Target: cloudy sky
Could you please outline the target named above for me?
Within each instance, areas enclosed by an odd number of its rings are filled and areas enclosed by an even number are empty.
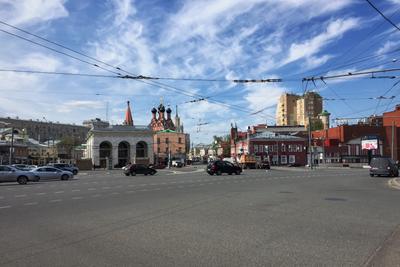
[[[138,81],[108,78],[59,76],[0,72],[0,115],[32,119],[41,119],[80,124],[83,120],[98,117],[105,119],[107,114],[112,123],[122,123],[127,100],[131,100],[135,124],[149,124],[151,108],[159,103],[162,96],[165,105],[178,106],[186,131],[191,133],[193,142],[210,142],[212,135],[228,134],[230,122],[236,122],[243,130],[248,125],[267,122],[274,125],[275,108],[279,95],[284,92],[302,93],[306,86],[300,79],[307,76],[386,68],[398,68],[400,34],[363,0],[179,0],[175,1],[149,0],[68,1],[64,0],[0,0],[0,20],[56,42],[134,74],[157,77],[224,79],[256,79],[281,77],[285,82],[242,85],[224,81],[212,82],[158,80],[164,84],[162,88]],[[345,100],[326,100],[323,107],[332,113],[332,118],[365,116],[391,109],[398,103],[400,88],[394,87],[385,97],[398,96],[391,100],[364,99],[379,97],[398,80],[371,78],[332,80],[307,85],[308,89],[320,92],[324,98]],[[0,69],[11,69],[113,75],[108,72],[4,33],[0,32]],[[396,0],[372,1],[396,23],[400,23],[400,1]],[[94,63],[89,59],[52,45],[1,24],[2,29]],[[209,101],[185,103],[201,96],[209,97]],[[197,128],[198,122],[207,124]]]

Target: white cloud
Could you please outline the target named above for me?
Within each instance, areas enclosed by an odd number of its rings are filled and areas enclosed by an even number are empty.
[[[400,42],[400,41],[387,41],[378,51],[377,49],[376,55],[381,55],[386,53],[396,48],[398,49]]]
[[[22,1],[6,0],[0,0],[0,17],[7,22],[13,25],[28,24],[32,24],[34,23],[48,21],[68,16],[68,12],[63,4],[67,1],[65,0],[52,0],[48,1],[38,0],[26,0]]]
[[[82,110],[97,109],[104,109],[105,105],[106,104],[100,101],[84,100],[72,100],[74,101],[69,101],[61,105],[61,106],[58,110],[58,112],[67,113],[78,109]]]
[[[321,51],[322,48],[339,38],[341,38],[344,33],[354,28],[358,27],[359,19],[355,18],[350,18],[346,19],[338,19],[333,21],[329,23],[325,31],[314,37],[310,39],[304,41],[300,43],[293,43],[290,47],[289,53],[287,59],[283,61],[283,65],[300,59],[309,57]]]
[[[275,85],[250,85],[247,89],[247,93],[244,98],[248,103],[248,108],[255,112],[265,109],[261,114],[263,114],[271,119],[275,118],[274,114],[275,110],[274,107],[277,103],[280,96],[285,90],[285,88]]]
[[[136,14],[137,11],[133,4],[133,1],[129,0],[110,0],[113,5],[115,10],[114,13],[114,25],[117,26],[121,25],[121,24],[125,23],[128,18],[133,15]]]

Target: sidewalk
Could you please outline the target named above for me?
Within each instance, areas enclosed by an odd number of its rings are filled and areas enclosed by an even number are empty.
[[[394,179],[390,179],[388,182],[389,186],[392,188],[400,190],[400,178],[392,178]]]

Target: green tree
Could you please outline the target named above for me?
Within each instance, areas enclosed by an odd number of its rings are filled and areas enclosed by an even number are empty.
[[[322,120],[318,119],[311,121],[311,131],[322,130],[324,126],[323,125]]]

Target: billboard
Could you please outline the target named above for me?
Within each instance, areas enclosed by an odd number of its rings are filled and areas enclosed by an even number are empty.
[[[379,149],[378,148],[378,140],[376,139],[366,139],[368,140],[363,140],[361,141],[362,149],[371,150]]]

